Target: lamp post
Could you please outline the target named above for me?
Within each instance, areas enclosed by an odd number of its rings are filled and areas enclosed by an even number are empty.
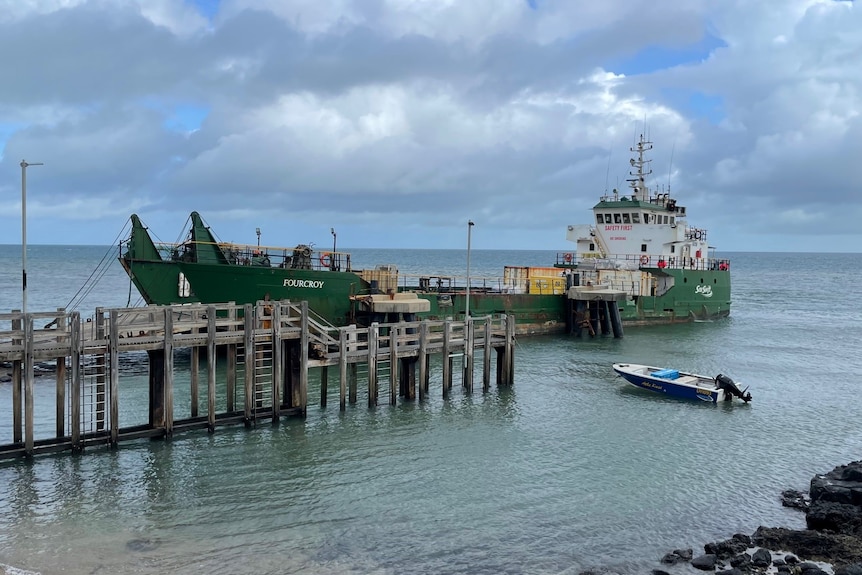
[[[332,253],[330,259],[330,269],[334,271],[336,270],[340,270],[340,264],[336,265],[337,258],[336,251],[336,239],[337,237],[334,228],[330,228],[331,233],[333,238],[333,246]]]
[[[260,246],[260,242],[261,230],[258,226],[256,229],[257,241],[257,245],[258,249]]]
[[[467,269],[465,307],[465,320],[469,315],[470,293],[470,264],[471,242],[471,231],[474,224],[473,220],[468,220],[467,249]]]
[[[40,166],[44,163],[29,163],[22,159],[20,164],[22,172],[22,252],[22,293],[23,297],[22,306],[22,313],[27,314],[27,296],[26,249],[26,168],[29,166]]]
[[[336,232],[333,227],[332,229],[331,227],[331,233],[333,237],[333,254],[336,250]]]

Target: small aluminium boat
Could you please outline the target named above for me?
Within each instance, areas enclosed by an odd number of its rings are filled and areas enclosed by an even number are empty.
[[[741,390],[732,379],[724,375],[720,374],[714,378],[706,376],[683,372],[673,369],[662,368],[638,364],[617,363],[612,366],[617,374],[636,387],[680,398],[693,399],[715,403],[723,401],[732,401],[735,396],[746,403],[752,400],[751,394],[746,390]]]

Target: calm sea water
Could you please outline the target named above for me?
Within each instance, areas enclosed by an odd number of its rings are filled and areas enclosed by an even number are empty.
[[[467,395],[457,385],[450,400],[441,400],[439,363],[432,378],[432,397],[426,402],[368,409],[363,402],[339,413],[336,387],[326,410],[312,405],[305,420],[290,419],[249,430],[239,427],[126,444],[116,451],[93,449],[80,456],[43,456],[28,462],[0,462],[0,563],[43,573],[311,573],[334,574],[466,573],[559,574],[605,565],[626,573],[648,573],[665,552],[754,531],[760,525],[803,527],[804,517],[779,505],[783,488],[806,489],[811,476],[862,456],[857,373],[862,369],[862,270],[862,254],[733,254],[733,316],[721,322],[627,329],[624,338],[522,337],[517,345],[515,386]],[[609,368],[616,360],[666,365],[714,375],[721,372],[752,388],[751,405],[716,406],[670,400],[629,388]],[[115,248],[31,246],[28,252],[29,310],[48,310],[67,305],[104,255],[115,258]],[[455,251],[356,250],[357,266],[394,263],[407,273],[461,271],[466,254]],[[138,298],[115,261],[79,309],[85,317],[97,306],[124,306]],[[501,275],[503,265],[548,265],[553,252],[472,251],[471,275]],[[20,307],[20,247],[0,245],[0,311]],[[145,400],[146,375],[132,370],[121,381],[121,406]],[[10,442],[10,385],[0,383],[0,443]],[[53,379],[37,384],[37,408],[52,395]],[[310,398],[319,396],[313,377]]]

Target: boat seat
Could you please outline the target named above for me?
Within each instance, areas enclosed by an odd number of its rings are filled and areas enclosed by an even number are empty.
[[[698,379],[694,377],[690,376],[681,376],[675,380],[676,382],[690,384],[698,382]]]

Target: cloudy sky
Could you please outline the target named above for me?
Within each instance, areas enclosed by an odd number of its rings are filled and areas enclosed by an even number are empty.
[[[254,243],[260,227],[263,245],[330,244],[335,227],[339,247],[463,248],[470,218],[474,248],[566,249],[566,224],[592,222],[591,208],[602,194],[627,184],[629,148],[644,131],[654,143],[651,185],[669,190],[688,211],[690,224],[708,228],[710,243],[722,251],[862,251],[862,5],[831,0],[13,0],[0,0],[0,243],[21,245],[21,160],[45,163],[27,169],[27,244],[113,244],[135,212],[162,241],[177,241],[190,211],[199,211],[221,240]]]

